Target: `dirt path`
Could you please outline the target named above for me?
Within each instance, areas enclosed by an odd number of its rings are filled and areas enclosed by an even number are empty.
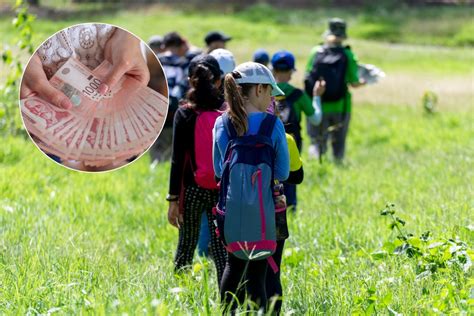
[[[456,75],[448,77],[439,75],[435,75],[398,73],[389,73],[380,83],[355,90],[353,94],[353,99],[355,103],[385,104],[420,106],[422,97],[425,91],[429,90],[435,92],[438,97],[438,105],[440,109],[451,109],[455,110],[470,111],[474,110],[474,73],[470,75]]]

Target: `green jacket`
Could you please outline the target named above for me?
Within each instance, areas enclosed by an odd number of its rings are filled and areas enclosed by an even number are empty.
[[[301,122],[301,115],[302,111],[307,117],[311,116],[315,113],[315,109],[313,107],[311,98],[303,91],[302,95],[295,101],[293,105],[298,122]],[[285,96],[288,96],[297,88],[288,83],[284,82],[279,82],[281,83],[277,83],[278,87],[285,93]]]

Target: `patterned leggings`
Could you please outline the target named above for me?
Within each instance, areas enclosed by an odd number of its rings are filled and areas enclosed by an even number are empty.
[[[175,269],[178,271],[192,264],[194,254],[197,244],[200,231],[201,221],[201,216],[204,210],[207,214],[208,222],[211,238],[210,249],[210,254],[215,264],[218,278],[218,285],[222,277],[226,262],[227,253],[222,243],[217,236],[215,232],[213,220],[212,208],[217,204],[218,194],[218,190],[209,190],[198,187],[194,185],[190,185],[185,189],[184,204],[184,211],[183,218],[184,222],[179,231],[179,239],[175,259]]]

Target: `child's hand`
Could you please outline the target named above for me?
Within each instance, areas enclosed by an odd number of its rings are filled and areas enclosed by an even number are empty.
[[[326,82],[323,80],[321,79],[316,81],[314,86],[313,89],[313,96],[321,96],[324,94],[326,87]]]
[[[183,217],[179,210],[179,206],[178,202],[172,201],[174,202],[170,202],[168,213],[168,219],[169,223],[179,229],[180,229],[181,226],[183,222]]]

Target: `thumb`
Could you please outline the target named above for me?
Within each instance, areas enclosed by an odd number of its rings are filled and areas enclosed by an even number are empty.
[[[35,89],[39,96],[48,101],[52,104],[58,107],[66,109],[69,109],[73,107],[73,105],[67,96],[63,93],[57,89],[52,86],[49,82],[45,82],[45,83],[41,85],[36,87]]]
[[[120,65],[122,64],[117,64],[117,66],[113,66],[109,73],[106,77],[102,82],[98,88],[98,92],[101,94],[105,94],[112,87],[116,85],[126,72],[127,68],[123,66]]]

